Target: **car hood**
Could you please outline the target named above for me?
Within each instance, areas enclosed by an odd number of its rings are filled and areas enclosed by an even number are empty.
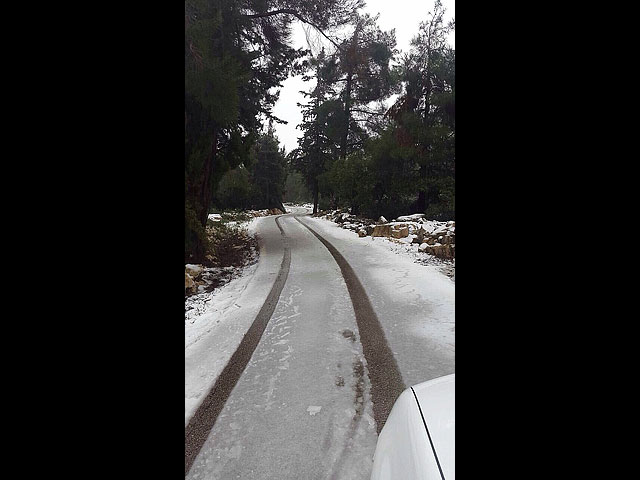
[[[396,401],[379,436],[374,457],[371,480],[394,480],[398,479],[417,480],[441,480],[443,476],[447,480],[455,480],[455,374],[420,383],[403,391]]]
[[[455,476],[455,373],[447,376],[442,377],[413,386],[412,389],[417,399],[422,416],[424,420],[430,441],[437,456],[437,460],[446,480],[453,480]]]

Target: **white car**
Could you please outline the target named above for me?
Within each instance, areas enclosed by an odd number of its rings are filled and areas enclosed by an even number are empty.
[[[379,436],[375,450],[371,480],[427,480],[436,479],[455,480],[455,373],[418,384],[405,390],[396,401]]]

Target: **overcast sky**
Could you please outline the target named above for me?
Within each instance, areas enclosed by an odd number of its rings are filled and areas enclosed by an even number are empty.
[[[418,33],[419,23],[427,20],[427,13],[433,10],[434,0],[366,0],[367,6],[361,11],[374,15],[380,13],[378,24],[384,32],[394,28],[396,32],[397,49],[407,53],[410,48],[410,40]],[[313,84],[312,82],[303,82],[300,76],[287,79],[283,84],[279,99],[273,110],[275,116],[289,123],[285,125],[275,124],[276,135],[285,149],[287,153],[297,147],[297,140],[301,133],[296,127],[302,120],[301,110],[297,103],[304,103],[304,97],[298,92],[301,90],[308,91]],[[299,21],[294,28],[293,40],[295,48],[308,48],[304,31]],[[441,0],[445,10],[445,23],[455,16],[455,0]],[[449,37],[449,43],[455,48],[455,31]]]

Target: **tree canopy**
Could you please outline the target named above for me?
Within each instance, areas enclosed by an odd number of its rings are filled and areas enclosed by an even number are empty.
[[[365,0],[326,0],[318,3],[301,0],[185,0],[185,260],[197,261],[203,257],[206,247],[205,228],[210,208],[224,204],[237,208],[255,207],[270,208],[282,205],[288,173],[296,171],[296,194],[311,194],[315,209],[343,206],[368,215],[421,212],[440,218],[454,218],[455,201],[455,52],[446,44],[446,36],[455,25],[443,23],[444,10],[439,0],[414,37],[411,50],[399,57],[394,31],[381,31],[377,18],[360,12]],[[298,73],[316,82],[305,94],[299,146],[286,157],[273,132],[272,124],[284,122],[272,113],[283,80]],[[301,22],[318,33],[324,47],[317,50],[293,48],[292,23]],[[386,107],[392,95],[396,96],[391,108]]]

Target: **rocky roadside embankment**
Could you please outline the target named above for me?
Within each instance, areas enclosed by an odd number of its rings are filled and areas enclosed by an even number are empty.
[[[399,217],[391,221],[381,217],[376,221],[364,218],[339,210],[327,212],[319,212],[316,216],[330,220],[338,224],[343,228],[353,231],[361,237],[372,236],[398,240],[402,239],[402,243],[417,244],[417,251],[447,260],[453,260],[455,256],[455,221],[442,222],[430,220],[426,220],[424,214],[417,214]]]
[[[241,212],[232,212],[214,213],[209,215],[209,223],[206,228],[207,234],[214,250],[206,257],[209,264],[185,264],[185,297],[208,293],[219,287],[224,285],[241,274],[244,268],[257,262],[259,250],[255,239],[242,226],[252,218],[284,214],[280,209],[252,210]]]

